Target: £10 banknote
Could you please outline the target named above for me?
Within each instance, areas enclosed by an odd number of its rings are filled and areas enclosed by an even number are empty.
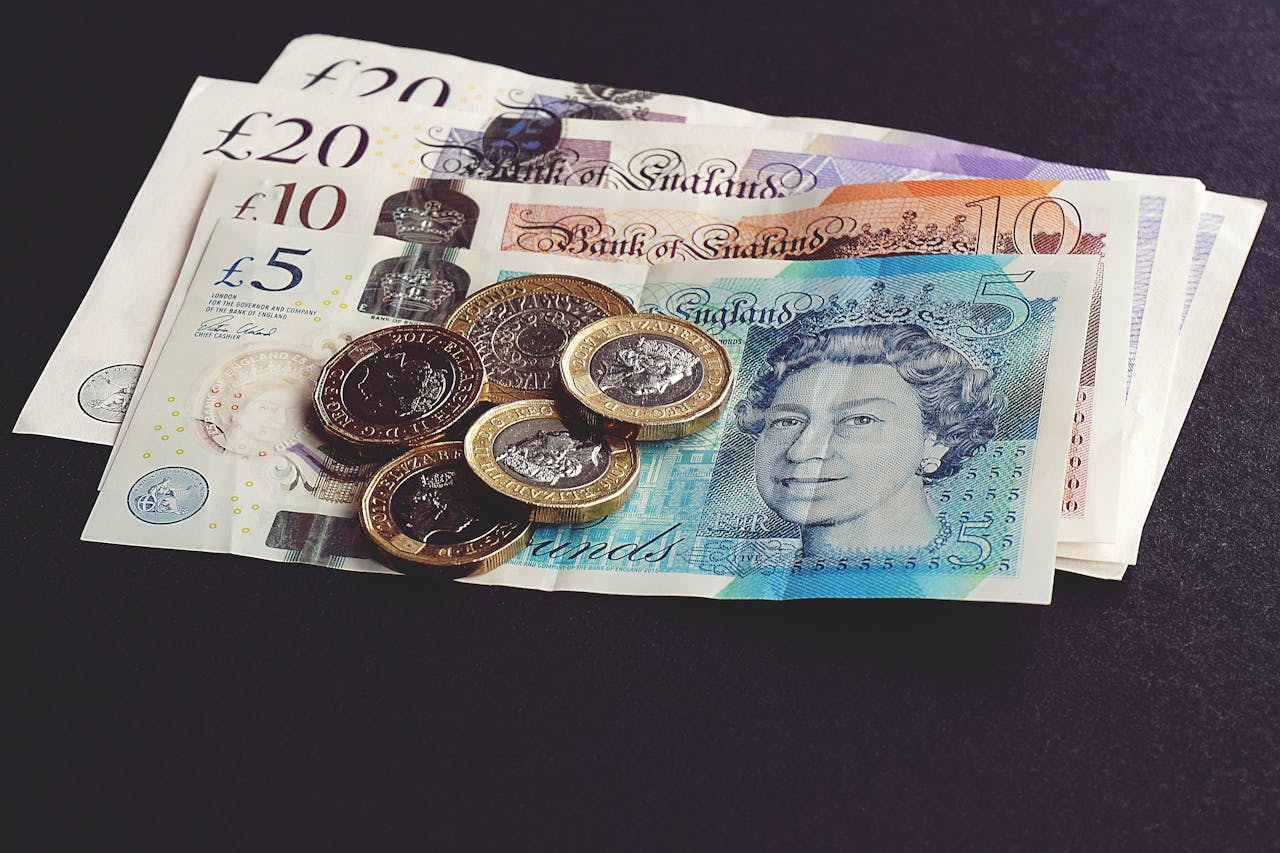
[[[1050,600],[1063,472],[1098,258],[1089,256],[926,256],[796,262],[755,259],[640,266],[525,253],[448,249],[435,263],[456,281],[489,282],[538,271],[581,275],[611,286],[635,301],[637,334],[674,316],[700,325],[726,346],[739,376],[725,416],[695,436],[644,445],[640,486],[623,508],[597,523],[542,526],[530,546],[507,565],[467,582],[615,593],[763,598],[832,597],[918,597],[1041,602]],[[396,319],[360,310],[362,296],[388,265],[415,256],[414,248],[392,239],[222,220],[215,227],[134,413],[84,534],[88,540],[230,553],[380,572],[352,519],[352,501],[371,469],[317,432],[309,413],[315,378],[330,353],[351,337]],[[921,451],[937,452],[940,464],[925,467]]]
[[[1114,531],[1123,432],[1125,344],[1134,271],[1138,191],[1133,183],[964,180],[857,185],[766,202],[691,196],[663,196],[664,207],[653,206],[651,197],[618,191],[579,192],[571,189],[485,182],[413,181],[382,174],[347,181],[325,169],[255,165],[226,166],[218,176],[196,229],[193,245],[203,246],[218,216],[394,237],[424,247],[456,247],[551,254],[597,260],[651,264],[675,260],[757,258],[808,260],[919,254],[1099,254],[1109,245],[1105,274],[1095,284],[1070,455],[1064,480],[1061,541],[1111,541]],[[190,256],[157,336],[163,337],[182,300],[197,255]],[[403,318],[439,323],[466,294],[456,293],[431,312]],[[149,358],[142,382],[155,362]]]

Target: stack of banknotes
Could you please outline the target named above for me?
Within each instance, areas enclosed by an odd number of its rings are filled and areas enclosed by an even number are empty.
[[[1118,580],[1136,559],[1143,526],[1263,213],[1263,202],[1209,192],[1199,180],[1058,164],[933,136],[834,120],[773,117],[682,96],[547,79],[430,51],[317,35],[291,41],[258,84],[197,78],[85,298],[24,407],[15,431],[114,445],[83,538],[108,543],[227,553],[386,573],[354,517],[370,461],[348,455],[316,421],[311,403],[320,371],[353,338],[393,324],[439,324],[479,289],[524,275],[569,275],[601,284],[629,299],[636,311],[686,320],[710,334],[731,357],[736,379],[720,419],[690,436],[642,443],[640,480],[627,503],[604,519],[538,526],[529,545],[503,565],[462,581],[551,590],[738,598],[913,597],[1048,603],[1055,569]],[[489,374],[518,378],[592,317],[563,300],[532,292],[466,333],[490,348]],[[670,363],[637,359],[635,374],[656,389],[674,381]]]

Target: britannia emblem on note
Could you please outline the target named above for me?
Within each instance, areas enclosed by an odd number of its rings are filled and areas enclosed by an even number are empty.
[[[119,364],[102,368],[85,379],[78,391],[77,397],[81,410],[96,420],[112,423],[119,423],[123,421],[134,388],[141,371],[141,365]]]
[[[137,480],[128,492],[127,498],[128,508],[134,517],[149,524],[161,525],[177,523],[191,517],[203,507],[209,495],[209,485],[204,476],[191,468],[181,467],[165,467],[149,472]]]

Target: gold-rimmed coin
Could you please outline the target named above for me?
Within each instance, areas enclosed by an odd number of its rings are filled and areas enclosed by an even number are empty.
[[[314,395],[315,410],[326,432],[358,446],[415,446],[440,439],[450,427],[460,422],[483,397],[486,376],[477,351],[465,338],[440,326],[402,325],[380,329],[354,339],[333,356],[320,373]]]
[[[506,403],[482,413],[470,428],[464,440],[465,459],[480,481],[499,494],[530,507],[532,520],[550,523],[577,522],[605,516],[622,506],[638,484],[639,450],[634,440],[605,435],[568,416],[559,403],[545,399]]]
[[[445,442],[416,448],[386,464],[370,479],[361,496],[358,511],[361,526],[394,568],[409,574],[424,574],[445,579],[488,572],[511,559],[530,543],[533,528],[527,508],[498,495],[481,485],[465,462],[462,442]]]
[[[455,308],[444,322],[445,327],[464,335],[476,348],[485,366],[490,387],[487,398],[496,403],[554,397],[559,387],[558,368],[561,353],[570,338],[582,327],[601,318],[634,312],[631,302],[609,288],[586,279],[567,275],[527,275],[497,283],[474,293]]]
[[[582,419],[607,431],[646,441],[681,437],[705,428],[719,417],[732,389],[733,367],[726,349],[702,328],[682,320],[654,314],[635,314],[601,319],[581,329],[570,340],[561,359],[560,374],[566,391],[578,405]]]

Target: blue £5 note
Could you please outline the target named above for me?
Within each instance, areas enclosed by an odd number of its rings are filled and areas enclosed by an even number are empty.
[[[1070,379],[1079,364],[1086,307],[1070,283],[1097,271],[1090,260],[954,255],[777,264],[768,277],[736,276],[728,265],[684,264],[653,268],[640,310],[685,319],[711,332],[726,347],[737,368],[736,385],[722,418],[705,431],[674,441],[643,443],[641,484],[626,506],[601,522],[540,528],[530,548],[492,579],[540,571],[556,573],[555,588],[595,588],[589,575],[635,573],[637,587],[693,589],[725,598],[922,597],[1047,601],[1056,526],[1052,484],[1063,476],[1074,398]]]

